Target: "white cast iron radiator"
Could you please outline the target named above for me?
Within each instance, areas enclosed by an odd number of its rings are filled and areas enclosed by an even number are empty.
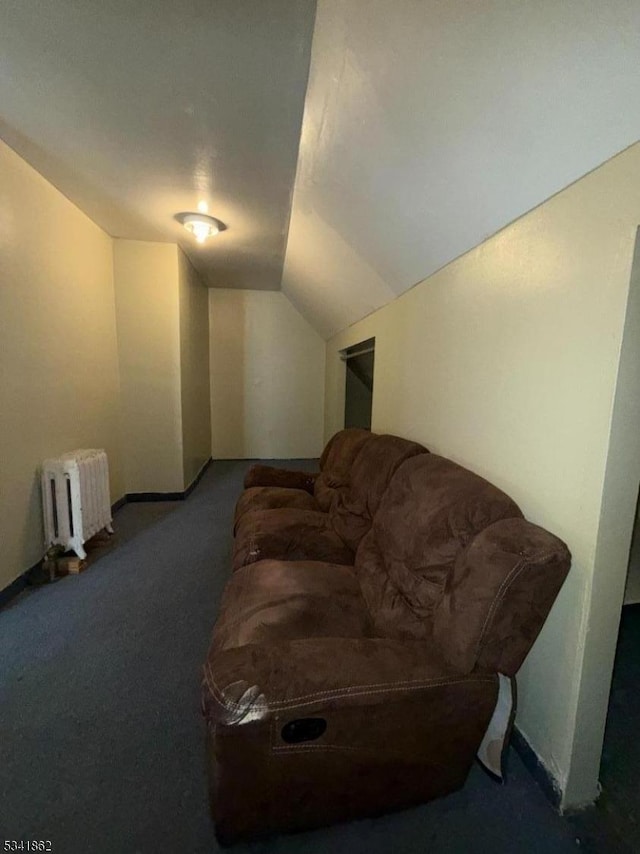
[[[106,452],[99,449],[88,449],[69,452],[58,458],[45,460],[42,471],[42,487],[45,536],[45,547],[60,543],[67,550],[72,550],[81,558],[86,558],[84,543],[103,528],[113,534],[109,486],[108,462]]]

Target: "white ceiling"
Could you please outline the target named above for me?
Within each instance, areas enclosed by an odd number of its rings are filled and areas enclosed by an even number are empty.
[[[382,305],[640,138],[640,1],[631,0],[393,0],[318,0],[311,65],[282,289],[323,335],[329,336]]]
[[[127,238],[180,241],[210,286],[281,289],[325,337],[373,311],[640,138],[640,1],[622,0],[319,0],[314,32],[314,0],[156,0],[4,0],[0,5],[0,135],[109,233]],[[200,249],[173,219],[176,212],[194,209],[201,199],[230,228]]]
[[[209,285],[270,289],[280,287],[313,29],[315,0],[140,0],[4,0],[0,5],[0,136],[110,234],[130,239],[180,241]],[[210,213],[225,222],[229,228],[201,249],[173,218],[177,212],[195,210],[199,201],[207,201]]]

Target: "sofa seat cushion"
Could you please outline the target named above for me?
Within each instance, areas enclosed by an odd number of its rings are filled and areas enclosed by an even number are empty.
[[[254,487],[268,486],[292,489],[300,489],[313,494],[317,472],[310,472],[286,469],[258,463],[251,466],[245,475],[244,482],[245,490]]]
[[[332,529],[328,515],[320,512],[285,508],[253,512],[242,517],[238,523],[234,546],[233,569],[237,570],[241,567],[265,559],[288,560],[292,561],[305,560],[320,561],[345,565],[353,565],[354,553]]]
[[[234,522],[236,526],[241,518],[247,513],[258,510],[265,510],[285,508],[292,508],[315,511],[321,511],[313,495],[305,490],[271,486],[252,487],[245,490],[236,504]]]
[[[225,589],[220,612],[213,636],[213,648],[217,651],[248,645],[315,637],[368,637],[371,632],[371,622],[354,573],[349,567],[313,561],[285,562],[273,560],[263,560],[242,568],[232,576]]]

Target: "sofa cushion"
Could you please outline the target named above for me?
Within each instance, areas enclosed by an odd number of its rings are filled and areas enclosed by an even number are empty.
[[[266,510],[284,508],[294,508],[306,510],[319,511],[320,509],[314,497],[304,490],[270,486],[246,488],[235,506],[235,527],[246,513],[258,510]]]
[[[353,565],[354,553],[332,529],[328,514],[302,510],[284,508],[262,511],[255,511],[242,517],[238,522],[234,544],[233,570],[266,559],[297,561],[302,560],[314,560],[345,565]]]
[[[300,489],[313,494],[317,472],[297,471],[258,463],[251,466],[244,477],[244,489],[255,487],[279,487],[289,489]]]
[[[383,495],[396,470],[407,458],[428,452],[422,445],[391,435],[374,435],[361,449],[352,466],[348,487],[339,491],[330,509],[330,514],[333,527],[340,537],[355,551],[364,535],[368,532]]]
[[[330,439],[322,453],[319,464],[320,472],[312,474],[287,470],[259,464],[253,465],[245,477],[245,490],[236,504],[234,524],[238,524],[240,518],[249,512],[287,507],[327,512],[337,492],[348,484],[350,470],[355,458],[364,444],[372,435],[369,431],[358,428],[348,428],[337,433]]]
[[[348,485],[353,464],[362,449],[366,445],[373,435],[370,431],[359,428],[348,428],[338,432],[330,439],[325,448],[320,459],[320,473],[315,480],[314,489],[314,496],[320,509],[324,512],[328,512],[338,491]]]
[[[453,462],[433,454],[422,454],[405,461],[397,471],[383,497],[371,530],[358,549],[355,566],[367,603],[380,633],[393,637],[428,637],[432,632],[433,614],[442,597],[445,583],[459,555],[479,532],[500,519],[521,518],[522,513],[510,497],[484,479]]]
[[[350,567],[310,561],[292,562],[264,560],[245,567],[233,575],[226,587],[212,642],[215,650],[220,651],[249,644],[317,637],[368,637],[371,631],[371,623],[356,576]]]

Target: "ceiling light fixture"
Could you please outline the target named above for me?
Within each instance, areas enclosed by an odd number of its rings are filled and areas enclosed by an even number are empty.
[[[204,244],[206,240],[227,228],[219,219],[200,213],[181,213],[175,217],[188,231],[192,233],[198,243]]]

